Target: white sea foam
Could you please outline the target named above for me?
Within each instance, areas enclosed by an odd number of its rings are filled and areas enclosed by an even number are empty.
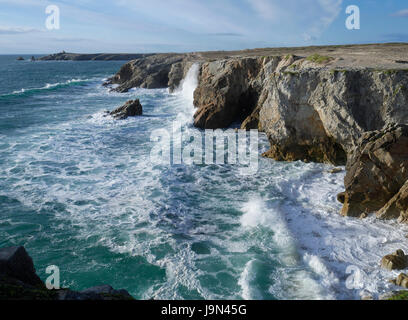
[[[36,88],[21,88],[23,89],[13,91],[11,94],[16,95],[25,93],[51,89],[62,86],[65,86],[74,83],[78,83],[92,81],[92,79],[71,79],[64,82],[51,83],[47,83],[45,86]],[[9,95],[7,94],[3,94],[3,96]]]

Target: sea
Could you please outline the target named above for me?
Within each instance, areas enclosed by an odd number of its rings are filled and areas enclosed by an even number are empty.
[[[79,290],[102,284],[128,290],[136,299],[213,300],[359,299],[370,296],[374,297],[395,288],[387,281],[398,274],[380,269],[379,263],[383,256],[401,248],[408,253],[407,227],[397,225],[396,221],[382,222],[370,217],[364,220],[342,217],[336,195],[344,189],[344,171],[333,175],[331,165],[297,162],[279,162],[261,157],[261,153],[268,150],[269,144],[265,134],[258,133],[257,171],[242,175],[244,163],[196,164],[159,163],[152,159],[152,152],[159,142],[152,138],[155,132],[171,132],[175,122],[180,122],[184,133],[204,134],[193,126],[193,92],[197,85],[198,66],[193,66],[177,91],[171,94],[168,89],[133,89],[126,93],[118,93],[101,84],[118,71],[124,61],[16,61],[17,56],[1,55],[0,60],[0,247],[24,246],[34,261],[37,273],[44,281],[50,276],[46,271],[49,266],[58,266],[61,286]],[[136,97],[143,106],[143,116],[118,121],[105,113]]]

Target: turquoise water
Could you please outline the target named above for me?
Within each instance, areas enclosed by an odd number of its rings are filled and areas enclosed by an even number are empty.
[[[104,79],[115,73],[124,62],[42,62],[16,61],[16,56],[0,56],[0,246],[24,245],[34,260],[38,274],[45,280],[45,267],[56,264],[60,269],[62,286],[78,290],[104,283],[127,290],[138,299],[297,299],[354,298],[357,293],[344,287],[345,268],[356,259],[356,255],[342,246],[348,243],[353,247],[360,240],[347,233],[349,222],[338,216],[339,205],[335,201],[336,193],[342,190],[342,175],[327,174],[329,166],[303,163],[279,163],[259,157],[259,170],[255,175],[244,176],[239,173],[240,165],[153,165],[149,157],[153,144],[149,138],[154,129],[171,128],[173,120],[186,116],[185,127],[191,131],[198,130],[191,127],[192,103],[186,96],[192,85],[186,83],[183,92],[169,94],[167,90],[151,90],[137,89],[125,94],[113,93],[101,85]],[[104,111],[113,109],[131,98],[140,98],[144,111],[144,116],[120,121],[104,116]],[[268,148],[266,137],[260,134],[259,154]],[[336,241],[332,240],[335,231],[343,235]]]

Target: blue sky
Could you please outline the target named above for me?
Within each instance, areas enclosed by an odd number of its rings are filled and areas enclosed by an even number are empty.
[[[214,50],[231,50],[264,47],[383,42],[408,42],[408,0],[209,0],[56,0],[52,1],[38,0],[0,0],[0,54],[10,54],[49,53],[63,51],[87,53],[100,52],[176,52]],[[348,5],[359,5],[361,16],[361,30],[348,30],[345,26],[347,15],[345,11]],[[47,30],[45,24],[47,16],[45,10],[48,5],[57,5],[60,10],[60,30]]]

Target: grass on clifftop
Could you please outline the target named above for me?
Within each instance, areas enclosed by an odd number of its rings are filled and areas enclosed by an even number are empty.
[[[323,64],[329,62],[333,60],[333,58],[328,56],[323,56],[318,54],[314,54],[310,56],[305,60],[310,61],[319,64]]]

